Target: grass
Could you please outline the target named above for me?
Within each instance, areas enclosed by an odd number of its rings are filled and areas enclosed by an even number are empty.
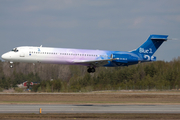
[[[33,104],[41,104],[45,103],[54,104],[82,104],[80,103],[87,104],[180,104],[180,96],[179,92],[172,92],[168,94],[164,93],[165,92],[160,92],[149,94],[149,92],[143,92],[143,94],[138,93],[134,92],[129,92],[131,93],[124,92],[118,93],[114,92],[117,94],[107,93],[80,93],[76,94],[72,93],[52,94],[48,93],[50,94],[0,94],[0,104],[24,104],[28,103]]]
[[[118,114],[114,113],[99,114],[87,113],[66,113],[64,114],[0,114],[0,118],[1,120],[14,119],[22,120],[27,119],[37,119],[50,120],[48,119],[54,120],[67,119],[65,120],[80,119],[82,120],[87,119],[89,120],[94,119],[92,120],[97,119],[105,120],[114,119],[118,119],[139,120],[145,120],[143,119],[150,120],[154,119],[169,120],[180,119],[180,114],[143,114],[125,113]]]

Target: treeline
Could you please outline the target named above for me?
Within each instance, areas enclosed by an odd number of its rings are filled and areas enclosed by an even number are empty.
[[[93,76],[89,74],[87,74],[83,77],[73,81],[71,81],[71,90],[75,91],[78,90],[82,91],[97,90],[122,90],[129,89],[134,90],[155,89],[162,90],[166,89],[168,90],[175,89],[179,89],[180,85],[180,60],[175,60],[171,62],[165,62],[161,61],[150,63],[146,63],[127,67],[123,67],[112,69],[114,70],[108,69],[100,72],[97,76]]]
[[[153,89],[162,90],[166,89],[168,90],[175,89],[179,89],[180,85],[180,57],[169,62],[160,61],[149,63],[143,63],[131,66],[125,67],[108,68],[100,67],[96,69],[96,73],[90,73],[92,74],[87,73],[87,67],[81,66],[57,65],[59,64],[38,64],[20,63],[16,63],[13,69],[9,68],[9,63],[5,62],[0,62],[0,90],[12,88],[25,81],[41,83],[31,88],[35,92],[76,92],[83,91],[106,90],[117,90],[132,89],[136,90]]]

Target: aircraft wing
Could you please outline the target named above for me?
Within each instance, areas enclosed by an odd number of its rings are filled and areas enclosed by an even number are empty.
[[[74,63],[79,64],[88,64],[86,65],[97,67],[102,66],[108,64],[108,61],[116,60],[112,58],[111,59],[107,59],[93,60],[77,60],[73,61]]]

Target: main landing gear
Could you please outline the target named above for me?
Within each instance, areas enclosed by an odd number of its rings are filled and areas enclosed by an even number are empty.
[[[87,70],[88,73],[94,73],[95,72],[95,68],[93,67],[91,68],[90,66]]]

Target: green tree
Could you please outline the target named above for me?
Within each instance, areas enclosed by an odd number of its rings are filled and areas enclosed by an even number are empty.
[[[51,87],[48,81],[46,83],[46,92],[51,92]]]

